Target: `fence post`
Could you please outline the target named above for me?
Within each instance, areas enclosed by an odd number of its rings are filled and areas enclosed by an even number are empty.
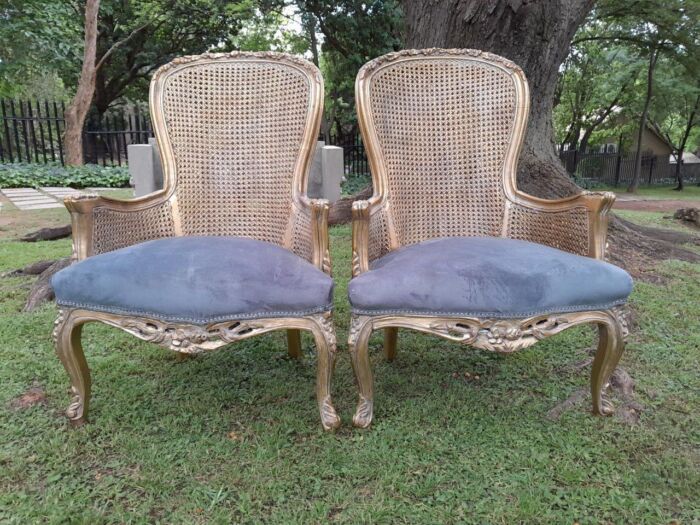
[[[656,156],[650,156],[649,172],[649,176],[648,183],[650,186],[652,183],[653,173],[653,169],[655,164]]]
[[[8,154],[10,162],[14,162],[13,157],[12,149],[11,136],[8,124],[8,120],[6,112],[5,104],[5,100],[3,98],[0,102],[0,106],[2,109],[3,122]]]

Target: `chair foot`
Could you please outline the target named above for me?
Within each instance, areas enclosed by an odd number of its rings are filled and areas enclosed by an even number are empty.
[[[398,328],[393,327],[389,327],[384,329],[384,344],[383,349],[386,360],[390,362],[394,360],[396,356],[397,346]]]
[[[66,411],[66,415],[73,426],[79,426],[87,422],[91,390],[91,382],[90,373],[84,355],[81,342],[82,323],[75,319],[71,311],[59,311],[59,315],[55,323],[53,335],[57,354],[70,378],[73,397],[71,402]]]
[[[619,320],[614,314],[610,314],[610,320],[599,324],[599,343],[592,367],[591,380],[591,389],[593,404],[593,414],[607,416],[614,414],[614,408],[611,402],[604,398],[603,394],[608,384],[610,378],[621,358],[625,345],[623,328]]]
[[[301,344],[301,331],[297,329],[287,329],[287,340],[288,354],[290,358],[296,359],[302,357]]]
[[[314,324],[312,331],[315,339],[317,351],[317,376],[316,393],[321,422],[324,430],[329,431],[337,429],[341,422],[333,405],[330,393],[336,353],[336,337],[335,330],[330,313],[313,316]]]
[[[371,318],[366,316],[353,316],[352,317],[348,344],[359,390],[359,402],[353,420],[354,425],[361,428],[366,428],[370,426],[373,416],[373,381],[368,352],[368,343],[372,328]]]
[[[185,362],[194,359],[195,355],[190,353],[177,352],[175,358],[177,362]]]
[[[361,396],[357,406],[356,411],[353,417],[353,425],[358,428],[368,428],[371,424],[373,417],[373,399],[366,399]]]

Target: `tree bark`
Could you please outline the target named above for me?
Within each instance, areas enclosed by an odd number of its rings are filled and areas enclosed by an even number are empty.
[[[639,185],[639,180],[641,175],[642,155],[642,139],[648,116],[649,107],[653,93],[653,77],[656,64],[658,57],[658,48],[652,48],[650,55],[647,76],[647,87],[645,100],[642,113],[640,118],[637,136],[633,177],[627,190],[629,193],[636,193]]]
[[[531,87],[531,110],[518,172],[518,184],[522,190],[543,198],[552,198],[566,196],[580,191],[567,174],[555,152],[552,113],[560,66],[568,54],[574,34],[592,8],[595,0],[402,0],[406,21],[406,48],[426,48],[433,47],[482,49],[504,56],[523,68]]]
[[[696,98],[696,100],[692,110],[686,122],[686,126],[677,151],[675,174],[677,182],[677,187],[673,189],[677,191],[681,191],[684,189],[683,172],[682,174],[683,157],[689,136],[696,123],[696,115],[700,109],[700,93]]]
[[[84,123],[92,101],[95,89],[97,26],[100,0],[87,0],[85,11],[85,38],[83,63],[80,77],[75,95],[65,112],[65,133],[64,138],[66,154],[66,164],[71,165],[84,165],[82,140]]]

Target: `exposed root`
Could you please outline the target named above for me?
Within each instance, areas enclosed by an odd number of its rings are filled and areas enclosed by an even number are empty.
[[[34,310],[45,302],[53,300],[55,296],[53,289],[50,282],[50,278],[57,272],[71,264],[71,258],[64,258],[57,260],[41,273],[39,277],[32,287],[24,307],[22,311],[29,312]]]

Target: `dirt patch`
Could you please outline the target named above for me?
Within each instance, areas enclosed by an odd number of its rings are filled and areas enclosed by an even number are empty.
[[[15,409],[19,410],[28,408],[39,405],[46,405],[46,393],[43,386],[35,382],[23,394],[11,401],[10,406]]]
[[[614,204],[613,209],[618,209],[640,211],[665,212],[674,212],[678,209],[696,206],[700,206],[700,203],[692,200],[621,200],[617,199]]]

